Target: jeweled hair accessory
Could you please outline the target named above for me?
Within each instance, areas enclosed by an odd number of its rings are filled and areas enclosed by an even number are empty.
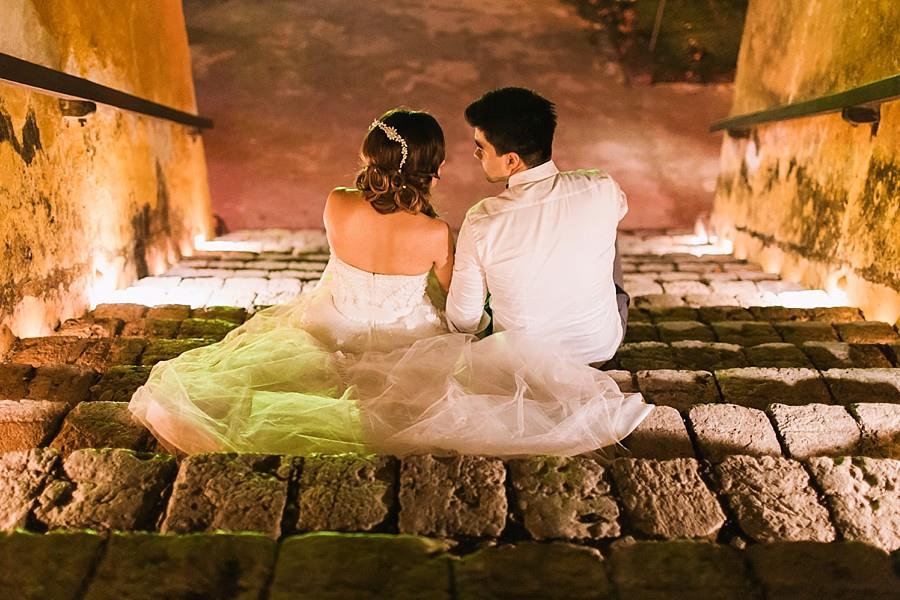
[[[408,148],[407,143],[403,137],[398,133],[396,129],[377,119],[375,119],[370,126],[369,131],[377,127],[383,131],[389,140],[399,143],[401,147],[402,156],[398,170],[402,170],[403,167],[408,157]]]

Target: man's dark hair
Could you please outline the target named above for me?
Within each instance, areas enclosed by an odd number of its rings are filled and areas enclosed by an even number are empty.
[[[534,167],[550,160],[552,155],[552,142],[556,124],[556,113],[554,104],[531,90],[517,87],[507,87],[488,92],[465,109],[465,117],[469,125],[482,130],[487,141],[491,143],[499,154],[514,152],[519,155],[528,167]]]

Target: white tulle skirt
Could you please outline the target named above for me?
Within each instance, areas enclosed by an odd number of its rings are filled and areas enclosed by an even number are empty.
[[[318,295],[262,312],[218,343],[193,350],[155,366],[147,383],[134,394],[129,409],[167,448],[185,453],[228,451],[306,455],[311,453],[376,452],[402,456],[413,453],[457,453],[515,456],[535,454],[574,455],[614,444],[629,434],[651,410],[637,394],[624,395],[607,374],[567,358],[565,352],[544,340],[532,339],[517,331],[507,331],[481,339],[436,328],[426,338],[404,339],[395,332],[385,338],[377,327],[362,331],[346,331],[321,312],[328,304],[325,290]]]

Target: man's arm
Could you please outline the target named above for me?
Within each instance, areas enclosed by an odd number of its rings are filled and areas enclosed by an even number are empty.
[[[621,264],[620,254],[618,248],[617,240],[614,248],[615,256],[613,266],[613,280],[615,285],[617,305],[622,325],[623,335],[627,327],[628,311],[630,300],[630,295],[624,290],[624,276]]]
[[[447,323],[453,331],[469,333],[479,333],[487,327],[489,320],[484,311],[484,304],[487,292],[484,272],[478,257],[475,243],[468,220],[464,220],[459,233],[450,288],[446,308]]]

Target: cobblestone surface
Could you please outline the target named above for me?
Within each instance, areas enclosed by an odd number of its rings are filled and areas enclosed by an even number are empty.
[[[69,407],[64,403],[39,400],[29,400],[0,400],[0,453],[21,450],[26,450],[43,445],[53,436]]]
[[[714,600],[731,600],[755,598],[749,570],[738,551],[730,547],[701,542],[683,541],[644,541],[615,547],[610,559],[612,566],[612,578],[620,598],[639,598],[643,600],[661,600],[675,598],[700,598]]]
[[[92,385],[96,379],[96,375],[93,371],[78,367],[65,365],[38,366],[29,385],[27,397],[32,399],[66,403],[72,405],[87,399]]]
[[[810,467],[819,485],[824,492],[833,512],[836,525],[844,539],[862,541],[892,552],[900,548],[900,461],[887,459],[860,458],[836,458],[818,457],[809,459]]]
[[[516,460],[509,463],[510,480],[513,488],[515,501],[512,508],[530,535],[536,540],[553,539],[594,539],[619,537],[620,532],[619,509],[613,497],[605,468],[596,461],[583,457],[564,458],[556,457],[537,457],[528,459]]]
[[[147,344],[143,338],[114,338],[91,341],[74,363],[96,371],[102,371],[111,366],[120,365],[131,365],[138,364],[139,359]]]
[[[793,405],[801,405],[813,402],[827,404],[831,403],[831,397],[819,372],[811,369],[743,368],[716,371],[715,375],[725,402],[764,410],[769,404],[777,403]]]
[[[483,549],[462,559],[455,565],[457,596],[460,600],[496,600],[512,598],[540,598],[564,600],[579,599],[609,598],[612,590],[606,574],[600,552],[592,548],[561,543],[541,544],[524,542],[516,544]]]
[[[715,538],[725,521],[725,516],[715,497],[700,477],[698,462],[692,459],[652,460],[630,459],[616,459],[612,471],[619,494],[632,526],[638,531],[646,535],[667,538]]]
[[[821,342],[838,341],[837,335],[833,327],[828,323],[814,321],[800,322],[778,322],[773,325],[786,342],[794,344],[801,344],[805,342],[817,341]]]
[[[323,600],[343,600],[347,598],[374,599],[386,598],[431,600],[436,599],[449,600],[450,576],[446,544],[438,540],[405,535],[307,534],[288,538],[281,545],[274,577],[268,599],[273,600],[286,600],[300,598]]]
[[[688,340],[694,340],[712,342],[716,341],[716,337],[712,329],[708,326],[702,323],[695,321],[668,321],[659,323],[656,327],[660,341],[669,342]]]
[[[861,434],[858,424],[844,407],[818,404],[812,404],[801,406],[793,406],[773,404],[769,409],[779,434],[790,457],[801,459],[816,456],[836,456],[853,454],[859,449]]]
[[[126,402],[112,402],[99,401],[80,403],[69,412],[63,421],[60,431],[49,445],[59,450],[64,457],[75,450],[85,448],[122,448],[134,450],[148,450],[151,442],[151,433],[132,417]]]
[[[720,462],[730,455],[764,456],[780,456],[781,448],[772,425],[764,412],[759,410],[732,404],[705,404],[693,407],[688,415],[702,457],[712,462]]]
[[[240,600],[256,600],[262,596],[272,571],[276,553],[276,542],[262,536],[252,535],[214,535],[160,536],[139,534],[115,534],[110,538],[104,555],[84,596],[85,600],[109,600],[127,598],[140,598],[166,600],[174,598],[218,598]]]
[[[15,400],[25,398],[27,393],[29,382],[34,373],[34,369],[31,365],[11,363],[0,364],[0,399],[8,399]]]
[[[719,394],[712,373],[705,371],[657,370],[637,372],[637,380],[639,389],[647,401],[659,405],[670,406],[680,411],[685,411],[695,404],[719,402]]]
[[[900,369],[896,368],[886,369],[830,369],[824,373],[825,380],[838,403],[846,404],[866,402],[886,402],[900,404]]]
[[[813,368],[813,364],[805,353],[798,346],[788,343],[766,343],[745,348],[745,354],[750,365],[756,367],[797,368]]]
[[[132,366],[116,366],[104,373],[95,385],[90,388],[91,400],[100,401],[128,402],[135,391],[146,382],[150,372],[150,367]]]
[[[873,321],[856,321],[858,322],[840,323],[836,323],[834,326],[842,341],[854,343],[877,344],[887,344],[900,342],[900,337],[897,332],[888,323]]]
[[[210,454],[190,455],[182,462],[172,490],[161,531],[171,533],[226,531],[233,532],[249,531],[262,533],[276,539],[280,536],[282,518],[288,499],[288,485],[294,473],[295,461],[288,457],[260,455]]]
[[[126,531],[155,529],[168,489],[175,474],[176,466],[172,457],[141,457],[128,450],[76,450],[64,460],[61,471],[53,474],[42,491],[34,511],[35,519],[48,528],[114,530]]]
[[[799,462],[779,457],[730,456],[716,467],[721,493],[726,497],[742,531],[756,542],[796,541],[804,540],[828,542],[835,540],[835,532],[830,522],[826,508],[819,503],[815,492],[810,485],[808,473]]]
[[[766,598],[773,600],[837,600],[855,598],[886,600],[895,598],[900,585],[900,580],[892,569],[890,556],[873,547],[858,543],[846,543],[818,544],[810,542],[796,542],[756,545],[746,551],[756,574],[766,593]]]
[[[400,475],[399,501],[400,505],[399,528],[401,532],[421,535],[444,536],[499,536],[506,524],[507,500],[504,484],[506,472],[503,463],[499,460],[474,456],[440,457],[425,455],[409,457],[403,460]]]
[[[671,346],[674,359],[678,369],[699,370],[713,370],[743,367],[748,364],[741,347],[735,344],[719,343],[709,343],[690,340],[673,342]]]
[[[821,370],[848,368],[891,368],[891,364],[879,346],[866,344],[850,344],[843,342],[806,342],[802,346],[804,352],[809,356],[815,367]]]
[[[668,406],[655,406],[651,412],[625,440],[624,444],[630,455],[636,458],[657,458],[666,459],[671,458],[694,457],[694,450],[687,429],[681,416],[676,409]]]
[[[851,405],[850,410],[859,423],[862,431],[861,453],[875,457],[900,459],[900,404],[891,404],[868,403]]]
[[[75,600],[80,597],[81,591],[89,579],[92,568],[100,554],[103,543],[101,536],[88,533],[71,533],[48,536],[22,532],[0,535],[0,589],[4,590],[5,597],[20,600]],[[52,576],[48,576],[48,567],[52,569]]]
[[[28,517],[38,497],[59,459],[58,452],[42,448],[17,452],[10,452],[0,455],[0,530],[6,531],[26,526]]]
[[[296,526],[298,531],[345,531],[354,532],[375,530],[384,524],[394,509],[398,466],[394,458],[381,456],[363,457],[349,454],[334,456],[315,456],[306,458],[303,465],[298,499],[299,515]]]
[[[770,323],[750,321],[746,322],[736,321],[725,321],[711,324],[719,341],[744,346],[751,346],[768,343],[781,342],[782,338]]]
[[[20,363],[35,366],[69,364],[73,363],[88,345],[88,340],[72,336],[56,336],[54,337],[42,337],[18,340],[13,347],[8,358],[10,362]]]

